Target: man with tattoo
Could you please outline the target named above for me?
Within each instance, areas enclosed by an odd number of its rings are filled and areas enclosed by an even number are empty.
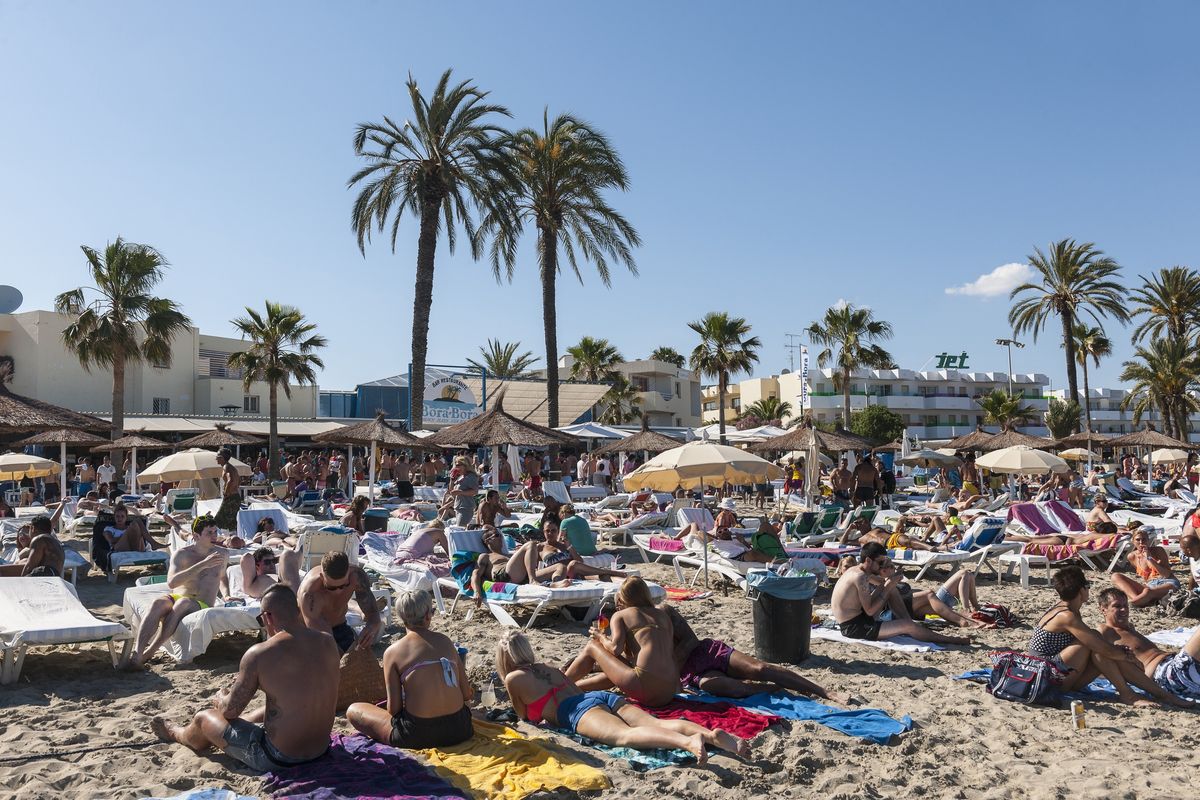
[[[152,720],[151,730],[164,741],[177,742],[201,753],[213,746],[260,772],[274,772],[318,759],[327,751],[336,710],[339,679],[339,660],[336,646],[329,634],[309,629],[301,616],[293,589],[278,583],[263,593],[260,620],[268,634],[267,640],[251,647],[243,656],[235,683],[212,698],[212,706],[197,713],[188,725],[176,725],[159,716]],[[265,707],[241,717],[243,711],[261,688],[266,698]]]
[[[369,648],[383,625],[367,574],[361,567],[352,567],[345,552],[330,552],[325,554],[319,566],[309,571],[302,581],[298,592],[301,612],[307,627],[332,634],[342,654],[355,645],[355,631],[345,622],[349,599],[353,595],[366,624],[357,642],[357,648]]]

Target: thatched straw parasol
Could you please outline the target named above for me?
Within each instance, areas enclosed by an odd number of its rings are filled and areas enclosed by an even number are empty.
[[[870,449],[873,445],[872,441],[842,429],[832,433],[804,425],[781,436],[771,438],[753,445],[750,449],[757,452],[772,451],[794,451],[807,450],[812,446],[814,437],[819,450],[829,452],[860,451]]]
[[[385,420],[385,414],[380,410],[372,420],[314,435],[312,439],[317,442],[367,447],[369,452],[368,493],[369,500],[373,503],[374,495],[375,469],[375,451],[377,446],[389,446],[416,450],[437,451],[437,446],[390,425]],[[352,453],[348,453],[347,478],[351,476]]]
[[[631,436],[611,442],[596,450],[597,455],[607,455],[622,452],[633,453],[637,452],[660,453],[680,446],[683,442],[668,436],[654,432],[649,430],[648,421],[643,415],[641,431]]]
[[[1108,448],[1112,436],[1093,431],[1091,432],[1086,431],[1073,434],[1056,441],[1052,448],[1062,450],[1082,447],[1090,449],[1091,445],[1096,444]]]
[[[528,447],[547,447],[557,445],[577,445],[577,439],[567,434],[520,419],[503,410],[503,394],[496,396],[494,404],[486,413],[461,423],[443,429],[422,441],[431,446],[451,448],[465,448],[477,446],[494,447],[511,444]]]
[[[1157,431],[1152,423],[1147,422],[1145,430],[1136,432],[1111,439],[1103,445],[1108,448],[1138,447],[1195,449],[1195,445],[1181,441]]]
[[[1045,449],[1054,445],[1051,440],[1026,434],[1013,430],[1005,430],[987,440],[976,448],[987,452],[991,452],[1017,446],[1023,446],[1034,449]]]
[[[66,464],[66,452],[67,446],[78,446],[98,444],[108,441],[105,437],[97,435],[75,428],[60,428],[39,433],[14,443],[14,447],[59,445],[60,453],[60,490],[62,498],[66,496],[67,477]]]
[[[130,462],[131,466],[131,472],[129,478],[130,491],[136,495],[138,489],[137,472],[137,450],[142,449],[152,450],[159,449],[172,449],[173,445],[169,443],[143,435],[140,431],[127,432],[122,436],[111,442],[91,448],[93,452],[113,452],[127,449],[131,450]]]
[[[19,432],[62,429],[106,430],[110,423],[97,417],[78,413],[55,405],[19,395],[10,391],[7,386],[13,375],[13,360],[8,356],[0,357],[0,432]]]
[[[262,445],[265,441],[260,437],[245,433],[229,430],[229,423],[217,423],[215,430],[203,433],[180,442],[178,446],[183,449],[190,448],[212,448],[229,447],[245,445]]]
[[[872,454],[875,454],[883,452],[900,452],[903,448],[903,442],[900,440],[896,440],[887,444],[876,447],[871,450]]]
[[[956,438],[952,440],[944,446],[948,449],[959,451],[989,449],[984,446],[996,435],[984,431],[982,425],[977,425],[975,430],[970,433]]]

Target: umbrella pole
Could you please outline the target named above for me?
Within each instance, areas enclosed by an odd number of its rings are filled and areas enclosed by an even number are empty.
[[[708,551],[709,545],[707,541],[703,541],[703,551],[704,585],[707,590],[709,587],[709,560]],[[701,476],[700,483],[701,502],[703,503],[704,489],[704,478]],[[715,534],[715,529],[713,533]]]
[[[345,470],[347,482],[347,495],[352,501],[354,496],[353,454],[353,445],[347,445],[347,458]]]
[[[136,475],[137,453],[137,448],[133,447],[131,450],[131,464],[129,480],[129,484],[131,487],[131,494],[138,494],[138,488]]]
[[[499,470],[498,472],[500,448],[499,445],[494,445],[491,449],[491,485],[499,491]]]
[[[369,502],[373,505],[374,495],[374,487],[376,472],[376,462],[375,457],[376,443],[372,442],[369,446],[370,447],[369,464],[369,483],[368,492]]]
[[[60,443],[60,480],[59,497],[60,503],[65,501],[68,495],[67,475],[66,466],[66,441]]]

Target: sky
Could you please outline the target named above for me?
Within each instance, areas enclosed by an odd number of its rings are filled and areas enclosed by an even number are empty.
[[[52,308],[53,296],[87,281],[80,244],[99,247],[119,236],[158,247],[173,265],[161,286],[206,334],[235,335],[230,320],[267,299],[297,305],[329,339],[320,386],[339,389],[408,370],[417,223],[405,219],[394,254],[382,236],[360,254],[350,224],[356,124],[408,116],[407,76],[430,88],[445,69],[474,82],[512,112],[511,126],[538,126],[544,109],[581,115],[609,135],[629,169],[631,189],[608,198],[641,233],[637,277],[618,268],[608,290],[588,267],[582,284],[564,274],[558,293],[559,351],[586,335],[609,338],[627,358],[643,357],[660,344],[689,354],[697,340],[686,324],[715,309],[746,318],[761,341],[759,376],[789,367],[787,341],[839,301],[869,307],[896,330],[887,346],[903,368],[931,368],[938,352],[968,352],[970,369],[1004,371],[1009,289],[1023,278],[1032,248],[1068,237],[1093,242],[1122,265],[1126,284],[1170,264],[1200,266],[1197,140],[1200,6],[1191,3],[721,2],[494,3],[306,2],[113,3],[0,0],[0,283],[19,287],[27,310]],[[449,255],[444,238],[438,246],[428,362],[461,365],[489,338],[519,342],[545,362],[541,302],[532,238],[523,245],[513,282],[497,285],[486,262],[472,262],[466,247]],[[1061,340],[1052,329],[1014,354],[1015,372],[1046,372],[1055,388],[1065,383]],[[1109,323],[1116,353],[1092,373],[1091,386],[1115,386],[1131,329]]]

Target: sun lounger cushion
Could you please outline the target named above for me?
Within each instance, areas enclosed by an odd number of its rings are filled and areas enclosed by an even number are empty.
[[[176,632],[164,645],[164,650],[175,660],[182,663],[190,663],[195,657],[204,653],[216,634],[233,631],[256,631],[260,629],[256,617],[261,609],[256,601],[252,601],[243,606],[217,607],[201,610],[184,618]],[[123,602],[123,616],[134,630],[155,600],[168,592],[166,584],[151,584],[144,586],[135,586],[125,590]]]
[[[82,604],[70,584],[58,578],[26,577],[0,577],[0,644],[7,648],[23,645],[46,645],[100,640],[128,633],[124,625],[95,618]]]

